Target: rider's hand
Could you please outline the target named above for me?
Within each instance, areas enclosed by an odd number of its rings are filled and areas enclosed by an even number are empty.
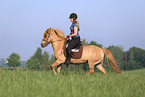
[[[68,39],[70,36],[68,34],[66,38]]]

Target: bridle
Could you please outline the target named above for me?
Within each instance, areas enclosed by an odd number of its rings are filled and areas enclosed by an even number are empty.
[[[45,39],[41,40],[44,41],[48,44],[49,44],[48,40],[50,36],[50,43],[61,41],[68,39],[66,38],[59,40],[51,41],[50,33],[46,33],[48,34],[46,41]]]
[[[49,36],[51,41],[51,39],[49,32],[46,40],[44,39],[41,40],[44,41],[48,44],[48,40]]]

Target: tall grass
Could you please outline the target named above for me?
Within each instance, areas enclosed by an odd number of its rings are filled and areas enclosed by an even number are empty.
[[[0,70],[0,97],[145,97],[145,69],[140,70],[124,72],[120,75],[116,74],[112,72],[108,72],[106,77],[100,72],[96,72],[92,75],[90,76],[86,76],[87,73],[83,71],[74,71],[68,72],[62,71],[62,73],[58,75],[54,75],[52,72],[48,71],[33,71],[25,70],[27,71],[19,70]]]

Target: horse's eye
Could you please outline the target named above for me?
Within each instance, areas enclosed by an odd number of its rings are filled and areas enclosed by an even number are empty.
[[[43,36],[46,38],[47,36],[48,35]]]

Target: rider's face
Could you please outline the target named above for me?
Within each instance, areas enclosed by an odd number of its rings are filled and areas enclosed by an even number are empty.
[[[70,21],[73,22],[73,18],[71,18]]]

